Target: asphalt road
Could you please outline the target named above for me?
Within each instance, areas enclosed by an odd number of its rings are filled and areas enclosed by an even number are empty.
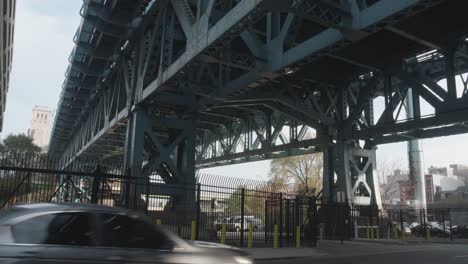
[[[260,264],[266,263],[277,264],[309,264],[313,263],[328,264],[421,264],[464,264],[468,263],[468,245],[446,244],[414,245],[378,245],[362,243],[362,244],[326,246],[319,247],[317,253],[310,256],[297,258],[293,257],[286,257],[282,259],[274,259],[256,260]]]

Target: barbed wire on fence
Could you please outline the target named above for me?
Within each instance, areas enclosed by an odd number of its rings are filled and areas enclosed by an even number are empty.
[[[243,188],[250,191],[268,192],[275,193],[281,193],[293,195],[298,194],[299,186],[294,183],[288,183],[286,184],[278,182],[257,180],[253,179],[239,178],[217,175],[213,174],[201,173],[197,175],[197,182],[205,186],[214,186],[224,188],[238,189]]]

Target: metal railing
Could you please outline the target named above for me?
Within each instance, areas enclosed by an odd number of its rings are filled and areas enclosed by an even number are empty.
[[[198,174],[194,184],[172,183],[165,183],[157,174],[146,177],[133,177],[128,173],[123,173],[120,164],[97,163],[92,161],[80,161],[64,169],[54,161],[40,155],[23,153],[0,153],[0,207],[5,208],[16,204],[50,202],[91,203],[129,208],[143,211],[156,223],[186,239],[192,239],[216,242],[243,247],[293,247],[309,243],[306,238],[313,239],[311,235],[305,234],[309,229],[307,216],[311,214],[310,205],[316,203],[313,198],[300,195],[299,187],[289,184],[277,184],[266,181],[248,180],[203,174]]]
[[[360,209],[354,207],[351,211],[353,224],[353,238],[376,239],[388,239],[404,241],[443,241],[468,239],[468,208],[429,208],[427,209],[417,209],[409,208],[378,210],[371,213],[367,212],[363,213]]]

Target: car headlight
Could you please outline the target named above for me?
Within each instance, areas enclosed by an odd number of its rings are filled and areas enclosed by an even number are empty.
[[[236,256],[232,258],[234,259],[236,263],[243,264],[253,264],[253,261],[251,259],[244,257],[240,256]]]

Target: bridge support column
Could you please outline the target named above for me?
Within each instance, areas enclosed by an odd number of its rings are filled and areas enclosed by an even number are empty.
[[[183,185],[179,188],[167,187],[172,190],[170,205],[174,208],[180,209],[195,208],[196,181],[195,176],[195,121],[191,118],[175,118],[157,117],[147,109],[137,107],[132,113],[127,128],[125,155],[125,168],[132,177],[124,192],[126,206],[135,207],[139,209],[146,209],[149,201],[149,195],[157,195],[160,188],[161,195],[168,195],[168,190],[162,190],[159,184],[157,188],[150,182],[159,176],[165,183]],[[158,131],[153,130],[158,127]]]
[[[144,135],[148,122],[148,117],[145,109],[138,107],[131,112],[128,122],[126,136],[124,155],[124,167],[128,176],[132,178],[125,180],[125,184],[122,189],[122,201],[124,206],[136,209],[146,210],[146,203],[142,197],[145,192],[145,184],[150,183],[141,177],[141,171],[143,162],[144,148]]]
[[[358,205],[371,205],[381,208],[381,198],[378,184],[379,182],[376,170],[376,147],[363,147],[359,146],[358,142],[351,142],[339,141],[333,144],[329,143],[323,151],[324,159],[323,198],[324,202],[345,202]]]
[[[323,158],[323,172],[322,203],[328,203],[334,200],[333,192],[334,193],[333,186],[334,188],[335,177],[336,173],[335,172],[335,147],[331,139],[328,135],[324,135],[320,137],[321,141],[321,145]]]

